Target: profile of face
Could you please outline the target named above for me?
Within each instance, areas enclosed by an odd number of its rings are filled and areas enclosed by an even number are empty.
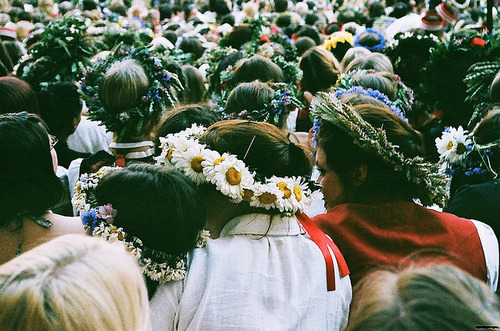
[[[345,202],[345,194],[342,183],[339,177],[335,171],[327,164],[327,159],[325,154],[322,148],[318,147],[316,154],[316,164],[318,169],[320,173],[317,183],[321,185],[321,190],[323,194],[324,198],[324,203],[326,210],[328,210],[333,207],[344,202]]]

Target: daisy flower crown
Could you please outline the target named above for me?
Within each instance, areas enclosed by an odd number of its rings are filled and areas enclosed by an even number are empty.
[[[177,101],[175,92],[183,89],[182,85],[175,74],[171,73],[165,69],[160,59],[143,47],[137,49],[133,49],[128,52],[120,49],[120,45],[114,49],[110,55],[85,71],[81,84],[81,89],[89,110],[89,117],[93,120],[101,121],[110,132],[119,132],[119,138],[126,136],[128,134],[135,134],[140,131],[146,122],[152,120],[159,120],[168,107],[174,107]],[[99,96],[99,89],[103,78],[108,69],[116,62],[122,61],[128,59],[132,59],[137,61],[141,64],[150,80],[150,86],[146,94],[141,98],[141,102],[138,106],[127,109],[124,109],[120,112],[113,112],[105,110]]]
[[[83,174],[77,183],[72,201],[73,205],[80,213],[87,234],[104,239],[109,242],[121,242],[137,259],[143,273],[152,280],[162,284],[169,281],[183,279],[186,274],[186,263],[187,257],[186,253],[178,254],[168,254],[145,246],[140,238],[128,234],[120,227],[113,225],[114,218],[119,213],[110,203],[103,206],[99,206],[96,199],[95,193],[100,180],[108,173],[122,169],[118,167],[103,167],[97,173],[89,174]],[[195,246],[199,248],[204,247],[209,236],[208,231],[201,231],[197,242]]]
[[[173,169],[178,169],[198,185],[205,183],[213,184],[221,193],[230,198],[232,203],[248,202],[250,206],[272,210],[276,210],[285,215],[290,215],[300,211],[304,211],[311,203],[314,192],[310,189],[311,183],[301,177],[278,177],[264,178],[253,171],[234,155],[227,153],[222,153],[209,149],[206,145],[199,142],[199,138],[206,129],[195,124],[191,127],[177,134],[172,134],[160,139],[162,153],[157,159],[157,164]]]
[[[446,128],[441,137],[435,139],[436,147],[440,156],[440,162],[446,165],[445,173],[452,176],[456,173],[462,173],[468,176],[481,175],[489,173],[494,179],[498,179],[499,175],[493,167],[491,163],[490,158],[496,150],[500,150],[500,139],[487,144],[480,144],[476,143],[473,133],[470,133],[459,126],[458,129],[451,127]]]
[[[353,107],[340,101],[333,93],[327,93],[319,92],[311,107],[313,116],[318,120],[316,122],[320,127],[322,122],[329,122],[336,126],[352,137],[355,144],[364,149],[372,151],[381,157],[385,163],[393,166],[395,171],[404,173],[409,181],[415,186],[415,192],[414,197],[419,199],[423,205],[429,206],[435,204],[443,207],[447,197],[447,193],[445,188],[447,181],[445,175],[439,173],[439,164],[435,164],[424,161],[422,157],[406,158],[392,143],[388,141],[385,131],[381,128],[375,128],[363,119]]]
[[[237,114],[235,113],[228,114],[224,112],[226,108],[221,108],[221,110],[227,119],[244,119],[262,122],[266,122],[278,126],[280,123],[280,119],[287,115],[292,111],[303,108],[304,106],[294,95],[294,93],[289,89],[285,83],[271,83],[269,84],[274,90],[274,95],[272,100],[264,105],[263,109],[247,111],[249,110],[244,110]]]

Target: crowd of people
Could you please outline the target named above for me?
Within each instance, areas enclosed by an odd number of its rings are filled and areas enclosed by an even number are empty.
[[[377,1],[213,0],[123,0],[39,1],[0,0],[0,325],[1,330],[449,330],[500,327],[499,271],[500,177],[500,17],[497,4],[488,10],[484,0]]]

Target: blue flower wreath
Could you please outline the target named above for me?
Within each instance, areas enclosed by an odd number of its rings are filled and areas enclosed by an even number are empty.
[[[377,90],[374,90],[370,88],[365,89],[365,88],[359,86],[355,86],[348,89],[337,89],[334,94],[337,98],[344,94],[355,93],[364,95],[369,96],[381,101],[385,104],[399,117],[408,123],[408,119],[404,115],[402,111],[392,103],[390,99],[384,94]]]
[[[367,28],[366,30],[360,33],[355,37],[354,44],[357,47],[363,47],[373,52],[376,52],[381,50],[385,47],[386,41],[386,40],[383,34],[376,30],[371,28]],[[380,43],[376,45],[372,46],[361,45],[359,42],[360,37],[366,33],[373,33],[379,36],[380,40]]]
[[[263,109],[248,111],[244,110],[237,114],[228,114],[227,119],[247,119],[260,122],[266,122],[275,125],[279,125],[280,119],[287,115],[296,108],[300,109],[305,106],[295,97],[293,92],[289,89],[285,83],[273,83],[269,85],[275,90],[273,99],[269,102],[265,104]]]
[[[152,121],[159,120],[168,107],[174,107],[177,101],[175,92],[183,89],[182,85],[175,74],[171,73],[165,69],[160,59],[143,47],[136,49],[132,49],[128,52],[117,47],[109,56],[102,60],[97,62],[92,68],[88,68],[85,72],[81,84],[81,89],[84,98],[88,106],[90,119],[101,121],[106,127],[108,131],[117,132],[119,140],[129,134],[133,135],[140,131],[147,121]],[[106,72],[115,62],[126,60],[127,59],[133,59],[139,62],[144,69],[151,82],[147,93],[143,96],[139,105],[135,107],[121,110],[121,112],[112,112],[105,109],[99,97],[99,87]]]

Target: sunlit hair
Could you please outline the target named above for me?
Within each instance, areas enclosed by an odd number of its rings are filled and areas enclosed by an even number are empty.
[[[500,302],[498,298],[486,284],[452,265],[443,264],[420,267],[412,267],[398,272],[381,270],[373,273],[364,278],[356,287],[347,330],[467,330],[484,325],[500,325]]]
[[[314,94],[319,91],[325,91],[334,86],[340,73],[340,65],[337,59],[333,55],[333,54],[322,47],[318,46],[306,51],[300,60],[298,65],[303,72],[303,76],[300,82],[300,88],[304,91],[308,91]]]
[[[120,244],[110,244],[100,240],[79,235],[65,235],[37,247],[0,266],[0,330],[7,330],[128,330],[150,330],[149,306],[145,284],[140,270],[132,255]]]
[[[379,53],[372,53],[362,56],[357,57],[353,61],[349,63],[345,69],[346,73],[353,70],[359,70],[363,69],[368,70],[373,69],[371,70],[386,72],[393,74],[394,72],[393,66],[390,60],[386,55]]]

